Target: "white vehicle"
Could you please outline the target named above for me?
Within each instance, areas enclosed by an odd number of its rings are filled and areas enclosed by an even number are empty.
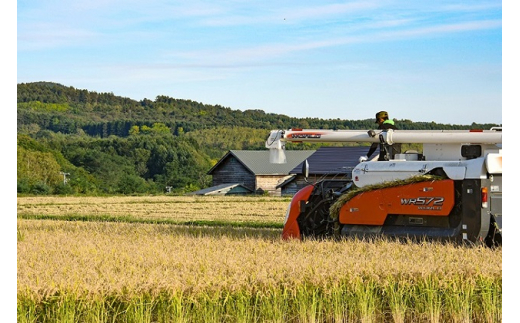
[[[271,150],[270,161],[274,163],[285,163],[284,151],[286,142],[379,142],[388,155],[386,161],[364,161],[362,157],[359,164],[352,170],[350,178],[338,180],[325,179],[308,185],[295,194],[288,209],[282,238],[358,236],[376,235],[380,234],[398,237],[412,237],[475,243],[484,242],[490,246],[501,245],[502,231],[502,129],[498,127],[487,130],[333,130],[307,129],[272,130],[265,146]],[[391,145],[397,143],[422,144],[422,153],[410,151],[390,156]]]

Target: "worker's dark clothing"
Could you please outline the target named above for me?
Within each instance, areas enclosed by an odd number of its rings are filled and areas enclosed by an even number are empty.
[[[395,154],[401,154],[401,144],[397,144],[389,145],[381,143],[376,142],[371,145],[367,154],[368,160],[375,151],[379,144],[380,150],[378,161],[383,161],[388,160],[394,158]],[[394,124],[393,120],[386,120],[378,126],[378,129],[381,130],[389,129],[398,130],[398,129]],[[388,151],[388,157],[386,156]]]

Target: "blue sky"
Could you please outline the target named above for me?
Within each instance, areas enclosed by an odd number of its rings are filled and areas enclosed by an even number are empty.
[[[48,81],[91,91],[112,93],[137,100],[163,95],[241,110],[256,109],[296,117],[338,118],[355,120],[370,118],[379,110],[387,110],[392,118],[452,124],[491,123],[502,124],[502,2],[494,0],[454,1],[381,0],[353,1],[134,1],[104,0],[100,1],[20,0],[17,4],[17,83]]]

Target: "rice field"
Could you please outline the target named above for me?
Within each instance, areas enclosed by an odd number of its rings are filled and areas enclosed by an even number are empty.
[[[56,197],[18,197],[17,246],[17,322],[502,322],[502,250],[477,246],[468,247],[437,243],[375,240],[315,241],[282,241],[280,237],[288,198],[262,197]]]
[[[78,217],[94,219],[98,218],[124,221],[129,219],[140,220],[144,222],[159,222],[181,224],[187,222],[229,222],[262,224],[270,223],[279,226],[283,224],[284,215],[290,199],[286,198],[242,197],[235,197],[167,196],[150,196],[148,197],[31,197],[18,198],[18,216],[33,218],[38,216],[67,219],[73,217]]]

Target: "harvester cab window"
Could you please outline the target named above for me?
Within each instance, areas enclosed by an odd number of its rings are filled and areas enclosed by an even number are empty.
[[[463,145],[461,148],[461,156],[468,159],[472,159],[480,157],[482,154],[482,147],[479,145]]]

